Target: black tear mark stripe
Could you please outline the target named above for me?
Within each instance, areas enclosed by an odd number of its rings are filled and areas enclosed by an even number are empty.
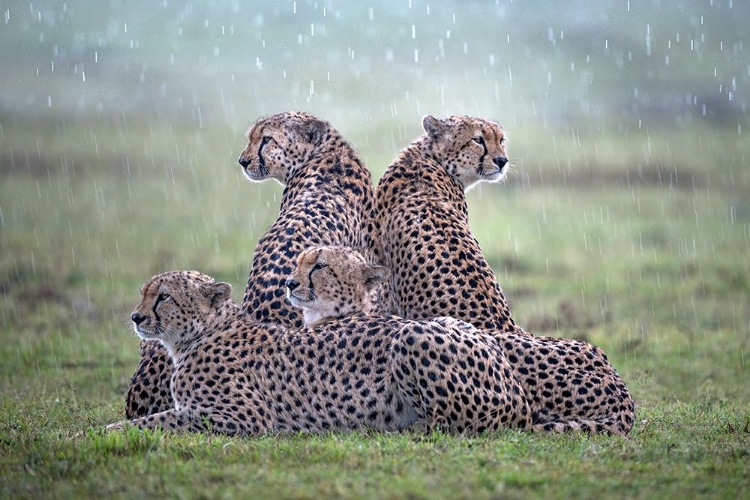
[[[315,286],[312,279],[312,275],[317,271],[326,267],[326,265],[318,262],[311,269],[308,274],[309,292],[309,297],[310,299],[314,298],[316,294],[315,291]]]
[[[161,319],[157,311],[157,306],[166,299],[162,298],[162,294],[160,293],[157,297],[157,298],[152,309],[155,319],[155,321],[159,322],[162,320]]]
[[[152,309],[152,311],[154,315],[156,321],[159,322],[161,321],[161,318],[157,311],[157,308],[161,302],[165,301],[167,297],[171,297],[172,296],[168,296],[164,298],[162,298],[162,294],[160,293],[157,297],[157,299]],[[175,302],[175,307],[180,308],[179,304],[172,298],[173,302]]]
[[[315,291],[314,289],[314,285],[312,279],[312,274],[317,270],[315,266],[312,267],[308,274],[308,281],[309,295],[314,295]]]
[[[268,143],[271,139],[270,137],[263,137],[260,144],[257,155],[258,155],[259,164],[262,170],[265,170],[266,166],[265,161],[262,154],[263,149]]]
[[[479,162],[480,168],[483,163],[485,158],[488,154],[487,142],[484,138],[482,134],[480,134],[481,141],[480,144],[483,148],[483,153],[479,160]]]

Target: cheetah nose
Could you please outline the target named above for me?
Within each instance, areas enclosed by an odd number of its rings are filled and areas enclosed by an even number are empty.
[[[250,163],[250,161],[241,156],[238,158],[238,162],[243,168],[247,168]]]
[[[499,157],[494,157],[493,162],[498,168],[502,168],[503,167],[507,164],[508,160],[508,158],[503,156],[497,156]]]
[[[145,316],[138,313],[134,313],[131,315],[131,319],[136,326],[140,325],[146,318]]]
[[[291,291],[292,291],[299,287],[300,283],[296,280],[292,278],[288,278],[285,282],[286,287]]]

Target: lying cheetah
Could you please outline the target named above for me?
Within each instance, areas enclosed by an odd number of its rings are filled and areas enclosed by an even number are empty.
[[[453,116],[443,120],[428,115],[423,119],[424,135],[402,150],[380,179],[376,193],[376,222],[381,262],[393,272],[388,292],[390,311],[410,319],[427,319],[440,316],[449,316],[466,321],[486,330],[515,331],[516,327],[504,295],[469,226],[467,205],[464,192],[480,181],[498,181],[505,177],[508,162],[504,131],[494,122],[466,116]]]
[[[293,268],[297,254],[307,246],[340,244],[355,247],[368,256],[372,245],[371,235],[374,207],[374,195],[370,174],[353,149],[330,124],[307,113],[291,111],[259,119],[247,133],[248,144],[238,160],[247,178],[255,182],[273,178],[285,185],[278,218],[256,245],[242,307],[257,321],[269,321],[292,327],[301,327],[304,321],[298,311],[285,301],[284,280]],[[126,418],[143,416],[174,407],[170,394],[171,362],[160,342],[143,340],[141,344],[141,361],[132,378],[126,399]]]
[[[370,264],[357,252],[343,246],[320,247],[316,251],[305,250],[298,257],[296,269],[309,270],[305,277],[297,273],[286,280],[287,294],[290,303],[303,311],[305,325],[312,328],[325,321],[350,315],[357,312],[372,313],[378,309],[377,297],[372,296],[377,286],[386,281],[391,273],[386,267]],[[331,280],[319,280],[316,287],[312,287],[312,275],[324,269],[324,275],[332,274]],[[312,303],[316,307],[306,307]]]
[[[209,431],[231,435],[254,435],[270,431],[295,431],[320,432],[331,429],[353,430],[368,428],[386,431],[397,431],[413,427],[424,431],[440,428],[448,432],[473,433],[512,427],[527,428],[531,416],[502,356],[488,336],[462,333],[450,320],[417,323],[394,317],[369,317],[358,313],[308,329],[291,329],[275,324],[257,323],[230,299],[231,286],[194,271],[176,271],[155,276],[141,287],[142,300],[131,316],[136,331],[141,338],[161,341],[175,365],[171,383],[174,408],[129,420],[135,426],[168,430]],[[121,428],[125,422],[109,425],[109,429]]]
[[[633,426],[635,413],[634,403],[625,384],[599,348],[584,342],[568,339],[530,336],[522,333],[504,332],[488,332],[498,348],[501,363],[509,368],[512,375],[505,378],[518,381],[531,409],[533,429],[539,431],[583,430],[595,433],[606,432],[619,435],[626,435]],[[353,249],[342,247],[313,247],[300,254],[297,267],[286,283],[295,284],[287,292],[293,304],[304,309],[305,318],[314,317],[318,323],[361,311],[368,306],[366,279],[374,272],[382,276],[384,272],[378,269],[374,271]],[[479,336],[479,331],[469,324],[441,317],[440,322],[453,321],[452,325],[468,336]],[[305,289],[304,300],[298,300],[294,290]]]

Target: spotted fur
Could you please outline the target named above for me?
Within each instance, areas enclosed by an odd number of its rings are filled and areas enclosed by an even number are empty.
[[[374,191],[369,172],[354,150],[330,124],[303,112],[289,112],[261,119],[248,131],[248,145],[238,159],[249,180],[260,181],[271,177],[285,184],[278,218],[256,245],[253,262],[243,301],[243,307],[256,321],[271,321],[290,326],[301,326],[302,322],[298,311],[285,300],[285,279],[291,273],[300,252],[311,245],[343,245],[355,247],[371,260],[374,207]]]
[[[284,281],[293,268],[299,251],[311,245],[345,245],[357,248],[365,255],[371,255],[374,211],[374,192],[369,172],[354,150],[330,124],[307,113],[290,111],[260,119],[247,132],[248,143],[238,160],[247,179],[258,182],[268,179],[274,179],[285,185],[278,218],[257,243],[242,305],[254,320],[273,322],[287,326],[300,327],[303,323],[302,315],[285,300]],[[144,340],[141,344],[141,360],[131,380],[126,400],[126,418],[143,416],[173,407],[170,393],[171,363],[164,349],[158,342]]]
[[[410,365],[405,368],[408,373],[429,366],[439,359],[450,359],[458,354],[456,364],[420,374],[426,385],[422,388],[429,395],[421,405],[425,412],[433,412],[432,424],[445,428],[451,428],[451,423],[475,418],[477,409],[472,406],[474,394],[481,399],[502,398],[505,402],[502,409],[495,408],[493,416],[484,415],[480,420],[486,418],[499,420],[501,426],[515,426],[523,428],[527,427],[528,404],[504,354],[497,349],[494,340],[465,322],[451,318],[438,318],[428,322],[403,321],[409,324],[420,324],[420,336],[407,344],[411,349]],[[370,264],[355,250],[341,246],[310,247],[299,255],[296,268],[287,280],[288,292],[292,304],[302,309],[306,319],[311,318],[311,324],[326,324],[354,314],[361,314],[374,318],[379,317],[371,299],[371,287],[390,276],[386,268]],[[492,366],[496,377],[488,389],[477,373],[471,373],[476,363]],[[446,343],[443,336],[436,336],[434,332],[435,323],[449,329],[451,341]],[[477,393],[467,395],[462,393],[462,383],[475,384]],[[461,353],[456,352],[456,346],[461,346]],[[445,397],[436,399],[437,392]],[[470,417],[463,416],[465,411]]]
[[[488,330],[515,331],[516,327],[504,295],[469,226],[465,191],[480,181],[497,181],[503,179],[508,168],[505,133],[495,122],[465,116],[453,116],[443,120],[428,116],[423,119],[425,134],[403,150],[388,168],[379,182],[376,194],[376,224],[382,264],[391,270],[388,292],[389,308],[393,313],[412,319],[426,319],[442,316],[454,317]]]
[[[601,349],[590,344],[570,339],[531,336],[524,333],[489,331],[483,334],[470,324],[450,318],[438,318],[437,322],[444,326],[450,326],[457,336],[469,339],[481,338],[486,354],[495,357],[498,364],[503,367],[503,381],[521,389],[520,397],[510,400],[522,409],[529,405],[534,431],[555,432],[579,430],[595,433],[627,434],[634,424],[635,408],[633,400],[624,382],[611,365]],[[360,271],[368,266],[353,249],[341,247],[316,247],[304,251],[299,257],[297,267],[290,279],[306,279],[306,286],[314,300],[294,303],[303,308],[306,317],[316,315],[321,322],[341,315],[330,311],[345,311],[349,314],[358,314],[367,304],[367,291],[364,282],[366,275]],[[420,349],[433,359],[441,355],[433,351],[441,349],[438,339],[429,339],[429,330],[422,339]],[[465,399],[456,400],[456,387],[446,387],[446,392],[455,396],[453,402],[459,407],[465,404]],[[314,271],[318,262],[326,262],[324,270]],[[511,406],[503,414],[512,415],[514,410]]]
[[[277,324],[257,323],[230,299],[230,286],[193,271],[178,271],[155,276],[141,288],[142,301],[132,314],[135,330],[142,338],[161,342],[175,364],[171,385],[174,407],[151,415],[129,419],[130,423],[139,427],[175,431],[208,431],[230,435],[254,435],[272,431],[322,432],[331,429],[352,430],[369,428],[386,431],[397,431],[412,427],[424,430],[440,428],[453,433],[474,433],[511,427],[527,428],[531,416],[527,406],[518,413],[516,403],[520,390],[516,384],[509,384],[509,369],[498,360],[503,359],[487,336],[466,334],[448,321],[414,322],[395,317],[355,314],[308,329],[291,329]],[[108,426],[111,430],[123,427],[125,421]]]

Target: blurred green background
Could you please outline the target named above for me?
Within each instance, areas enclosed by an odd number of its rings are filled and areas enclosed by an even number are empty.
[[[748,4],[733,2],[578,2],[574,7],[553,2],[167,2],[21,2],[6,8],[0,29],[2,181],[0,263],[4,299],[3,326],[21,353],[34,341],[16,329],[34,322],[63,331],[81,315],[107,324],[105,335],[116,344],[129,335],[128,311],[138,302],[137,286],[156,272],[192,267],[231,281],[240,297],[256,240],[277,216],[281,185],[246,183],[236,162],[246,128],[260,116],[301,108],[330,121],[349,139],[377,178],[399,150],[420,134],[422,115],[472,114],[497,120],[508,130],[514,171],[506,185],[483,185],[470,193],[472,224],[521,324],[542,333],[572,327],[564,334],[585,336],[592,327],[614,322],[633,343],[673,327],[689,350],[692,337],[726,325],[745,342],[733,355],[736,368],[744,371],[750,316],[747,305],[750,228],[748,137]],[[72,317],[41,319],[39,312],[58,307]]]
[[[641,429],[656,412],[677,403],[705,404],[748,417],[750,359],[750,127],[748,109],[750,73],[750,3],[736,0],[630,1],[337,1],[71,1],[4,2],[0,22],[0,334],[0,380],[6,415],[22,419],[51,398],[87,402],[73,417],[72,427],[98,426],[122,415],[123,394],[139,355],[128,317],[138,300],[138,286],[155,273],[178,268],[197,269],[233,283],[240,300],[256,241],[277,216],[281,186],[271,181],[255,185],[243,179],[236,159],[245,145],[243,132],[259,117],[291,109],[303,109],[329,121],[353,144],[377,180],[397,152],[420,134],[422,115],[470,114],[496,120],[506,127],[514,170],[505,185],[481,185],[469,193],[471,223],[521,325],[536,333],[576,337],[602,345],[637,397]]]

